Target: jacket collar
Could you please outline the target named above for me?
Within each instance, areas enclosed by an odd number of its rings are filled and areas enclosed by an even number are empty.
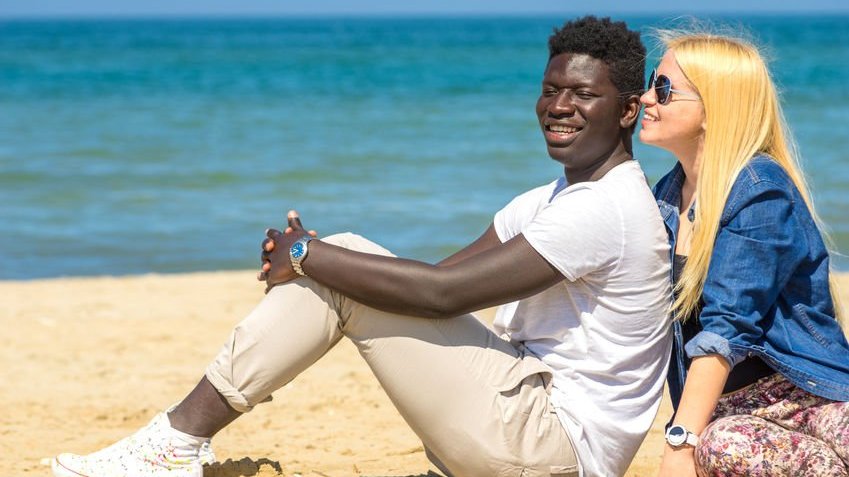
[[[681,193],[685,178],[683,169],[680,163],[677,162],[668,175],[668,179],[661,184],[661,188],[657,191],[656,196],[657,203],[664,221],[668,224],[670,221],[670,216],[677,216],[679,212],[679,205],[681,201]]]

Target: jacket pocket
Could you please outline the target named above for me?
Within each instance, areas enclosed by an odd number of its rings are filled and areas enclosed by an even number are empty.
[[[829,348],[833,347],[833,342],[822,335],[818,329],[817,324],[811,320],[802,304],[797,304],[793,306],[794,315],[805,327],[809,333],[818,343],[824,347]]]

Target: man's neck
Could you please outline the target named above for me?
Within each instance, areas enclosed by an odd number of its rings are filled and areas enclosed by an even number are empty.
[[[615,167],[633,159],[630,148],[625,148],[622,144],[609,154],[606,159],[595,162],[595,167],[581,170],[582,171],[571,171],[567,168],[564,169],[564,173],[569,184],[574,184],[582,182],[595,181],[599,180]]]

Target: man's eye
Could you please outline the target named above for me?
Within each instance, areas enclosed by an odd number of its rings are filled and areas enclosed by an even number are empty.
[[[543,91],[543,95],[546,96],[553,96],[557,94],[559,92],[555,89],[551,88],[544,88]]]
[[[590,92],[584,91],[578,91],[576,94],[577,97],[581,99],[591,99],[595,97],[595,95]]]

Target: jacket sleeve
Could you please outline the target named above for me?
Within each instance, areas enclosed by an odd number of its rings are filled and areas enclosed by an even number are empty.
[[[805,202],[795,203],[792,185],[783,185],[767,180],[737,184],[731,194],[722,216],[703,290],[704,305],[699,318],[703,330],[686,344],[685,350],[691,358],[718,353],[733,366],[745,359],[748,347],[757,344],[764,333],[763,321],[777,301],[778,297],[807,251],[807,239],[794,214],[794,207],[806,207]]]

